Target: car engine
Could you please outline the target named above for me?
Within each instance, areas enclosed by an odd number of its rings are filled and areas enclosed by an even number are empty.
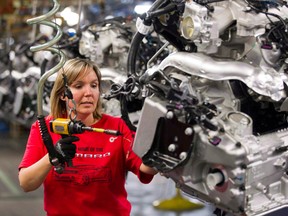
[[[142,158],[144,163],[158,170],[162,175],[172,179],[184,193],[213,204],[224,211],[237,215],[263,215],[280,209],[288,205],[288,174],[287,170],[288,144],[287,116],[288,106],[287,92],[288,76],[288,12],[287,1],[243,0],[218,1],[211,0],[179,1],[155,1],[151,9],[137,21],[138,37],[144,38],[145,30],[157,32],[177,49],[159,63],[154,65],[139,73],[136,44],[132,42],[130,53],[130,74],[141,85],[141,97],[144,101],[135,139],[134,150]]]

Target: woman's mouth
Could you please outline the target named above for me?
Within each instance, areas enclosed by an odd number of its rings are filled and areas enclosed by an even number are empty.
[[[81,105],[93,105],[93,102],[81,102]]]

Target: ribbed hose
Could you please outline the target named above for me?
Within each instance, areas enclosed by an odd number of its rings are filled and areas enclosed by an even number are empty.
[[[137,76],[138,74],[136,72],[136,60],[137,56],[140,46],[140,45],[142,41],[145,36],[146,35],[140,34],[142,33],[137,32],[133,37],[129,51],[128,56],[127,64],[128,73],[128,77],[132,75],[133,75]]]
[[[48,131],[48,130],[45,120],[44,116],[38,116],[37,118],[38,120],[40,131],[44,144],[45,143],[51,144],[47,146],[47,151],[48,149],[49,155],[51,151],[51,153],[50,157],[54,157],[56,156],[56,152],[53,146],[53,141]]]

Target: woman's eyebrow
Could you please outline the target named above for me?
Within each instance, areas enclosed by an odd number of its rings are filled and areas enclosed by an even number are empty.
[[[81,80],[76,80],[72,83],[85,83]],[[98,78],[95,79],[90,81],[91,82],[99,82]]]
[[[80,80],[76,80],[71,84],[82,83],[84,82]]]
[[[90,82],[91,83],[99,83],[99,80],[97,79],[95,79]]]

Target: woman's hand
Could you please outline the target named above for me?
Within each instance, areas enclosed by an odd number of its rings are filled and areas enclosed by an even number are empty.
[[[155,169],[148,166],[142,163],[140,167],[140,171],[144,173],[152,175],[155,175],[159,172],[155,170]]]

